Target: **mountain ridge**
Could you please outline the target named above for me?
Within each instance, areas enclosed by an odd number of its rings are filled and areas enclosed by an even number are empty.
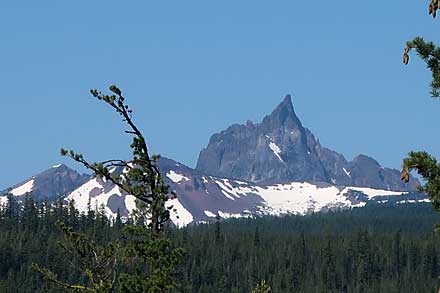
[[[195,170],[215,176],[254,182],[278,181],[320,181],[334,184],[362,186],[403,191],[415,190],[419,183],[417,179],[412,177],[409,184],[404,184],[400,179],[400,172],[394,169],[382,167],[376,160],[368,156],[360,154],[351,161],[346,160],[342,154],[322,146],[310,130],[302,125],[300,120],[295,113],[291,96],[287,94],[282,102],[268,115],[264,117],[260,123],[235,124],[220,132],[212,135],[207,146],[200,151]],[[364,168],[367,172],[363,172]]]
[[[290,95],[287,95],[277,107],[259,123],[233,124],[225,130],[212,135],[206,148],[201,150],[195,169],[163,156],[159,161],[159,166],[165,181],[178,196],[166,203],[175,207],[170,218],[176,226],[183,226],[196,222],[211,221],[218,216],[222,218],[267,215],[304,214],[335,209],[360,207],[370,204],[379,204],[388,202],[403,203],[429,202],[426,195],[412,192],[418,184],[418,180],[411,176],[410,184],[405,185],[400,179],[400,171],[381,166],[375,159],[365,155],[359,155],[349,161],[341,154],[323,146],[310,130],[304,126],[296,115]],[[111,182],[85,174],[81,174],[62,164],[53,167],[11,187],[8,191],[21,200],[27,193],[31,193],[36,200],[64,198],[66,202],[73,200],[81,212],[86,212],[90,206],[95,207],[103,206],[108,215],[115,216],[117,211],[126,218],[136,206],[135,197],[123,193]],[[0,196],[0,204],[5,204],[6,196]]]
[[[58,164],[38,173],[37,174],[18,183],[5,190],[1,191],[0,194],[10,193],[15,196],[22,197],[31,192],[35,200],[50,200],[58,198],[68,194],[75,188],[80,186],[89,180],[91,175],[78,173],[77,171],[70,168],[64,164]]]

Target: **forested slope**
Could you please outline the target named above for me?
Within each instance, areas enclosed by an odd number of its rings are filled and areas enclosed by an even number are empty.
[[[250,292],[260,280],[266,280],[275,292],[432,292],[437,287],[437,277],[440,270],[438,262],[440,255],[439,237],[433,233],[434,226],[440,219],[429,204],[374,206],[342,212],[323,213],[307,216],[267,217],[255,219],[240,219],[193,226],[178,230],[171,230],[170,234],[176,246],[183,246],[187,253],[179,269],[180,292]],[[123,225],[119,219],[110,222],[102,212],[90,210],[88,214],[79,214],[73,207],[67,208],[59,205],[49,210],[44,204],[36,205],[29,199],[22,210],[13,205],[1,212],[0,225],[0,292],[59,292],[56,288],[44,284],[30,267],[31,262],[44,264],[66,280],[76,281],[80,275],[69,262],[69,257],[57,244],[63,237],[54,225],[57,220],[61,220],[101,242],[119,238]]]

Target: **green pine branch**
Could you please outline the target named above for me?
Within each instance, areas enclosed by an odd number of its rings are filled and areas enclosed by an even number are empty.
[[[412,49],[415,49],[417,54],[426,64],[428,69],[432,72],[431,91],[431,96],[437,98],[440,96],[439,89],[440,91],[440,47],[436,46],[433,42],[425,42],[423,38],[417,37],[411,41],[408,41],[405,48],[403,56],[403,63],[408,65],[409,61],[409,54]]]

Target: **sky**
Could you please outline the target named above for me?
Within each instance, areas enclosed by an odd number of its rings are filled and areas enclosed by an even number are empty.
[[[440,19],[433,20],[427,13],[428,2],[412,1],[246,1],[0,1],[0,8],[0,164],[0,191],[56,164],[63,163],[81,171],[80,166],[59,155],[59,148],[74,148],[92,162],[112,158],[129,158],[131,138],[123,133],[124,125],[112,110],[90,96],[89,89],[96,88],[104,91],[113,83],[120,87],[134,112],[134,121],[144,133],[151,151],[194,167],[200,150],[207,145],[210,136],[234,123],[243,123],[247,120],[258,122],[273,110],[286,94],[291,94],[295,110],[303,124],[317,136],[322,144],[343,154],[348,160],[361,153],[373,157],[386,167],[400,168],[402,158],[411,150],[426,150],[439,157],[439,127],[440,101],[429,96],[430,73],[414,53],[408,66],[402,65],[402,54],[406,41],[418,36],[439,43]]]

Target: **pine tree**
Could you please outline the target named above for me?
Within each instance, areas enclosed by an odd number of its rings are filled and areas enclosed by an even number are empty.
[[[412,40],[407,42],[404,52],[403,59],[404,64],[409,64],[409,54],[412,49],[416,50],[417,54],[426,64],[432,73],[431,89],[431,93],[432,97],[439,98],[440,80],[440,48],[432,42],[425,42],[422,37],[417,37]]]
[[[159,156],[150,156],[145,138],[132,120],[132,110],[125,104],[125,100],[120,89],[113,85],[109,87],[111,94],[103,94],[95,89],[91,90],[92,96],[105,103],[118,113],[130,129],[124,132],[134,136],[131,145],[133,156],[131,160],[112,159],[96,163],[89,163],[83,155],[70,150],[61,149],[61,155],[69,157],[94,172],[95,177],[103,178],[118,186],[121,192],[134,196],[137,202],[137,208],[135,215],[137,225],[127,225],[124,229],[125,236],[123,241],[117,241],[99,245],[84,235],[76,232],[62,222],[58,223],[59,228],[63,231],[66,241],[63,247],[74,255],[87,281],[83,284],[71,284],[59,280],[58,276],[49,270],[34,264],[33,268],[39,272],[45,279],[54,283],[64,289],[72,291],[101,292],[111,292],[115,291],[130,292],[167,292],[176,287],[175,274],[176,267],[183,255],[183,249],[174,247],[165,232],[165,226],[169,222],[172,206],[166,207],[165,203],[173,194],[169,192],[169,188],[164,182],[157,164]],[[93,217],[95,223],[106,226],[105,217],[102,210],[93,215],[89,208],[88,218]],[[124,168],[123,174],[110,173],[110,168]],[[126,268],[126,272],[122,274],[116,269],[120,261]]]
[[[216,219],[215,222],[215,228],[216,226],[215,233],[215,240],[218,244],[221,239],[221,234],[220,223],[220,219],[221,219],[219,215],[217,215],[215,219]]]
[[[4,212],[6,218],[11,221],[18,221],[20,209],[20,207],[17,201],[14,196],[10,193],[7,193],[7,202],[5,206],[6,206]]]
[[[432,202],[436,210],[440,210],[440,166],[434,157],[423,151],[416,152],[412,151],[408,155],[403,161],[403,165],[401,177],[403,181],[408,182],[410,178],[408,173],[412,170],[417,171],[423,178],[426,182],[420,189],[420,191],[425,192],[429,195]],[[412,49],[415,49],[418,55],[426,64],[428,68],[432,73],[431,90],[431,96],[437,98],[440,96],[440,47],[436,46],[433,42],[427,42],[421,37],[417,37],[412,40],[407,42],[403,56],[403,64],[409,64],[409,54]],[[431,0],[429,7],[429,14],[435,18],[438,9],[440,9],[440,1],[436,0]]]
[[[255,247],[259,247],[260,245],[260,237],[259,228],[260,227],[256,226],[254,234],[253,241]]]
[[[419,188],[419,191],[427,193],[435,210],[440,212],[440,165],[433,156],[424,151],[411,151],[403,161],[401,178],[404,182],[408,182],[410,178],[409,173],[414,170],[425,179],[425,184]],[[435,45],[433,42],[425,42],[423,38],[419,37],[415,37],[412,41],[408,41],[404,50],[403,58],[403,62],[406,66],[409,62],[409,54],[412,49],[415,49],[418,55],[426,64],[428,68],[432,73],[431,90],[431,96],[435,98],[440,98],[440,47]],[[440,0],[431,0],[429,7],[429,14],[435,18],[438,9],[440,9]],[[439,233],[440,227],[438,223],[435,230]],[[435,273],[437,277],[437,270],[431,270],[436,272]],[[437,287],[439,293],[440,291],[440,287]]]
[[[323,252],[323,256],[322,273],[321,271],[322,278],[326,288],[327,292],[331,292],[337,289],[338,285],[338,278],[336,270],[335,258],[331,244],[330,240],[327,241],[327,245],[324,249]]]

